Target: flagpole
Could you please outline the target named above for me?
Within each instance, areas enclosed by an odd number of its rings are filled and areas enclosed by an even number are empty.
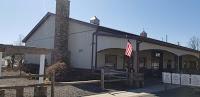
[[[133,84],[133,60],[130,60],[133,58],[132,51],[133,50],[132,45],[128,38],[127,39],[127,35],[126,34],[127,41],[127,45],[125,54],[127,58],[127,63],[128,67],[127,65],[128,71],[128,81],[130,88]]]

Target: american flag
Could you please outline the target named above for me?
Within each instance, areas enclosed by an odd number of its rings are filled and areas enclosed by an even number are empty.
[[[127,43],[127,45],[125,53],[126,56],[131,57],[132,51],[132,46],[129,40]]]

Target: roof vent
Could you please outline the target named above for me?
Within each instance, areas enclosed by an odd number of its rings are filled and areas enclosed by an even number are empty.
[[[90,22],[91,24],[100,25],[100,21],[96,16],[92,16],[94,17],[90,18]]]
[[[143,30],[144,31],[140,33],[140,36],[145,37],[147,37],[147,33]]]

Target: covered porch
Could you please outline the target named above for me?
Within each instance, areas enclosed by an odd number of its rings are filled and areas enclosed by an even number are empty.
[[[149,85],[149,83],[154,84],[160,84],[162,79],[162,72],[177,72],[194,73],[198,73],[200,68],[199,64],[199,60],[197,56],[188,54],[184,54],[180,55],[171,51],[171,52],[164,49],[146,49],[144,50],[140,50],[138,54],[138,62],[137,66],[138,72],[139,73],[144,75],[144,79],[145,85]],[[102,50],[98,51],[97,56],[97,69],[100,69],[106,67],[118,70],[121,70],[126,71],[128,68],[127,59],[125,55],[124,56],[125,49],[119,48],[109,48]],[[131,58],[131,62],[134,68],[134,58],[135,52],[133,52],[133,56]]]
[[[155,70],[169,71],[173,72],[184,71],[185,69],[189,69],[193,68],[194,69],[199,70],[199,66],[198,57],[197,57],[193,55],[188,55],[190,54],[184,55],[178,56],[178,55],[171,52],[165,50],[155,49],[148,49],[150,50],[145,50],[139,51],[139,62],[138,66],[139,72],[143,72],[144,69]],[[105,49],[98,52],[97,55],[97,68],[101,68],[107,66],[113,67],[115,69],[125,69],[127,65],[127,60],[125,54],[124,56],[125,49],[117,48],[108,48],[110,49]],[[132,60],[133,62],[134,64],[134,60]]]
[[[94,56],[92,52],[92,62],[91,67],[95,66],[96,71],[102,69],[100,68],[108,67],[117,70],[124,70],[129,71],[128,73],[132,76],[134,77],[130,79],[136,82],[137,82],[137,80],[141,78],[137,76],[143,75],[143,79],[145,80],[154,79],[155,84],[156,83],[161,83],[162,73],[163,72],[165,71],[170,72],[188,72],[189,68],[193,68],[189,71],[194,71],[199,72],[197,67],[199,67],[199,60],[200,52],[189,48],[169,43],[149,38],[134,35],[130,34],[127,35],[126,33],[122,35],[121,34],[117,35],[112,34],[112,31],[108,34],[106,34],[102,32],[103,33],[98,33],[96,39],[95,37],[95,42],[96,46],[93,48],[95,52],[94,51]],[[125,55],[125,49],[127,42],[128,39],[131,43],[133,47],[133,51],[132,55],[130,59],[129,66],[127,63],[127,59]]]

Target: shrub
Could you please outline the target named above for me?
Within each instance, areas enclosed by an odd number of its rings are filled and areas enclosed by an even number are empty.
[[[46,72],[47,76],[51,76],[55,70],[56,80],[57,78],[60,79],[64,79],[62,78],[63,76],[63,75],[67,73],[68,71],[69,73],[69,65],[68,65],[63,62],[60,61],[50,66],[46,69]]]

